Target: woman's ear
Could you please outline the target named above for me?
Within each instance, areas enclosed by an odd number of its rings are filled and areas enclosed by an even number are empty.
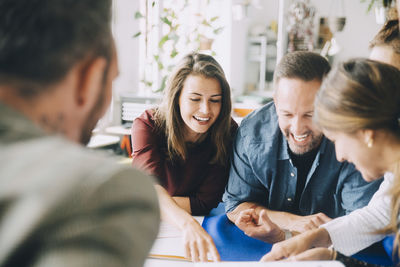
[[[368,148],[371,148],[373,146],[375,137],[375,131],[370,129],[364,129],[366,130],[361,130],[361,134],[363,135],[363,139]]]
[[[75,89],[75,100],[77,107],[85,109],[90,109],[92,105],[90,104],[96,101],[98,96],[104,85],[105,73],[105,69],[107,65],[107,62],[105,58],[98,57],[98,58],[86,62],[81,65],[78,70],[78,81],[77,85]]]

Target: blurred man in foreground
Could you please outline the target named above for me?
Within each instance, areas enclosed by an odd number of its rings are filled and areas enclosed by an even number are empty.
[[[0,208],[0,266],[142,266],[157,232],[159,218],[158,205],[151,179],[140,172],[121,166],[78,145],[89,142],[92,130],[110,103],[112,82],[118,73],[116,54],[110,29],[111,0],[17,0],[0,0]]]

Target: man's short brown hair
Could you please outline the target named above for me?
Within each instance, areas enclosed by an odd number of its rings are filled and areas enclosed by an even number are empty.
[[[311,81],[315,79],[322,81],[324,77],[330,70],[330,64],[325,58],[320,55],[316,53],[304,51],[298,51],[296,52],[288,53],[283,57],[277,66],[274,73],[274,86],[282,78],[296,78],[305,81]]]

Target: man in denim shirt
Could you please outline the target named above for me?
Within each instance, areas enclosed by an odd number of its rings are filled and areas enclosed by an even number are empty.
[[[293,232],[302,232],[315,228],[333,218],[347,214],[366,205],[381,183],[381,180],[370,183],[365,182],[352,164],[336,161],[334,144],[324,137],[319,129],[314,125],[312,120],[314,99],[324,77],[330,70],[329,63],[322,57],[312,52],[295,52],[285,56],[275,70],[274,79],[275,92],[274,101],[255,111],[245,118],[240,125],[234,145],[229,181],[223,198],[228,218],[248,235],[271,243],[280,241],[291,236]]]

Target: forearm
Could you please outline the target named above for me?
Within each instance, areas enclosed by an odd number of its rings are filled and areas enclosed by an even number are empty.
[[[176,200],[168,194],[168,193],[163,187],[159,185],[155,185],[156,190],[158,195],[161,214],[162,219],[171,223],[182,229],[189,223],[193,223],[195,220],[186,210],[179,205],[179,203],[185,206],[185,199],[181,197],[176,197]],[[190,207],[190,202],[189,205]]]
[[[309,235],[312,242],[311,243],[311,247],[328,247],[333,244],[332,243],[329,233],[325,228],[320,227],[320,228],[308,231],[305,234]]]
[[[190,214],[191,214],[191,210],[190,201],[189,197],[177,197],[175,196],[171,198],[176,202],[176,203],[179,207],[183,209]]]
[[[293,226],[294,223],[295,225],[296,220],[300,218],[300,216],[291,213],[280,211],[275,211],[267,209],[266,209],[269,217],[274,223],[278,225],[283,229],[285,229],[292,230]]]

